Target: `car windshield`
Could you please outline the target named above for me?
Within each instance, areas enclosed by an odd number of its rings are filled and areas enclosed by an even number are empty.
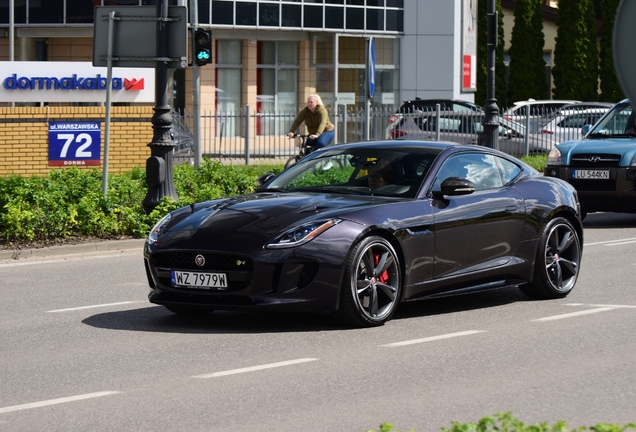
[[[358,194],[408,198],[415,198],[429,168],[439,152],[437,149],[422,149],[417,151],[397,150],[388,150],[383,148],[349,147],[344,149],[336,147],[317,151],[283,172],[259,190],[295,191],[348,194]]]
[[[617,104],[602,118],[588,134],[587,137],[603,135],[604,136],[636,136],[636,129],[635,118],[636,114],[633,110],[629,102],[625,101]]]

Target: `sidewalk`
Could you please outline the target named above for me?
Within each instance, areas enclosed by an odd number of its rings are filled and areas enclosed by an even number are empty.
[[[58,257],[68,255],[73,255],[90,254],[98,252],[133,251],[135,250],[142,251],[145,238],[140,239],[110,240],[79,244],[54,246],[49,247],[15,250],[4,250],[0,251],[0,261],[12,261],[17,262],[25,259]]]

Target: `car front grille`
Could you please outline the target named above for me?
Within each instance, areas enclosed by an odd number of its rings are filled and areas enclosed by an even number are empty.
[[[619,155],[586,154],[581,154],[579,155],[572,156],[570,166],[578,168],[592,168],[596,169],[618,167],[620,163],[621,156]]]
[[[244,256],[221,254],[205,252],[159,252],[152,255],[151,265],[154,267],[162,267],[185,270],[200,271],[253,271],[253,264],[252,260]],[[194,262],[198,255],[202,255],[205,259],[205,264],[201,267]]]
[[[206,252],[187,251],[189,252],[158,252],[151,255],[149,259],[149,264],[154,270],[161,284],[168,287],[172,286],[171,279],[170,270],[222,273],[227,274],[228,286],[224,291],[237,291],[245,289],[251,284],[253,277],[253,261],[245,256],[222,254]],[[205,262],[203,265],[197,265],[195,261],[198,255],[204,256]],[[189,288],[178,288],[181,289],[191,291]]]

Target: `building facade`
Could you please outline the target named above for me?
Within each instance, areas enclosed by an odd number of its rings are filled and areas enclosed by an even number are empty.
[[[404,100],[416,98],[450,98],[474,101],[475,71],[476,0],[168,0],[171,6],[186,7],[190,25],[212,30],[212,63],[198,68],[200,92],[193,96],[193,67],[171,69],[171,89],[173,109],[192,113],[193,100],[199,99],[201,114],[236,111],[249,106],[253,112],[297,112],[309,94],[319,93],[328,108],[335,110],[344,105],[350,109],[363,109],[367,106],[369,81],[373,80],[374,91],[370,103],[372,107],[393,110]],[[58,89],[55,97],[46,95],[39,79],[51,63],[69,70],[60,72],[62,77],[72,76],[76,61],[90,65],[93,58],[95,7],[116,8],[131,6],[156,7],[156,0],[0,0],[0,86],[1,106],[92,106],[105,104],[94,100],[94,95],[103,89],[93,88],[90,99],[85,99],[77,88]],[[285,119],[255,126],[254,135],[279,136],[287,132],[289,121]],[[367,73],[368,41],[371,37],[375,48],[375,75]],[[239,122],[228,121],[222,124],[226,135],[244,135]],[[145,97],[138,102],[124,98],[116,105],[153,106]],[[19,69],[19,62],[40,65],[29,73]],[[203,135],[219,136],[218,123]],[[97,73],[96,83],[105,76],[103,69]],[[41,96],[33,97],[37,88],[39,84]]]

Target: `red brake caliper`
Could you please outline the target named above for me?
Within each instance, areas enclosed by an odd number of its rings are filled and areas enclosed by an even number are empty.
[[[384,284],[386,284],[387,283],[389,279],[389,275],[387,270],[386,270],[381,273],[381,274],[377,276],[377,279]],[[380,256],[379,254],[374,253],[374,266],[377,266],[379,262]]]

